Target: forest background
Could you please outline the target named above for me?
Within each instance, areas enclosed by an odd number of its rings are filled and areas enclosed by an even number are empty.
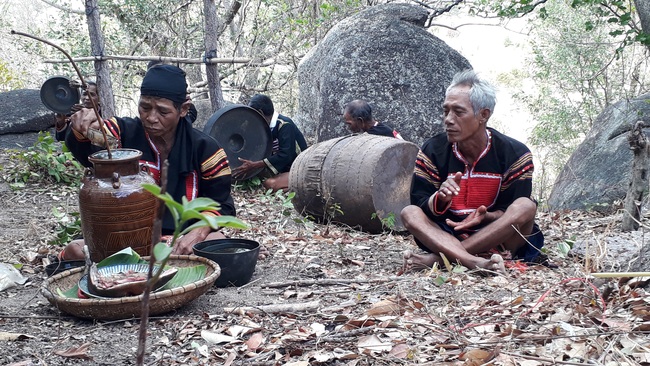
[[[39,87],[49,76],[62,75],[77,79],[73,69],[58,50],[37,41],[10,35],[11,30],[28,33],[53,42],[69,52],[77,61],[85,78],[94,79],[96,72],[88,26],[86,10],[98,5],[104,44],[102,56],[121,56],[99,64],[109,68],[116,115],[135,115],[139,83],[150,59],[161,57],[177,61],[187,71],[193,100],[204,99],[212,94],[216,108],[227,103],[244,103],[255,93],[270,94],[283,114],[291,115],[297,108],[297,70],[301,59],[340,20],[367,7],[394,1],[386,0],[336,0],[321,2],[294,0],[184,0],[180,1],[106,0],[2,0],[0,6],[0,91]],[[642,26],[650,15],[646,1],[595,0],[427,1],[401,1],[427,7],[431,13],[426,28],[465,56],[475,68],[499,87],[499,100],[491,125],[525,142],[534,150],[537,165],[535,194],[543,203],[549,194],[555,177],[590,128],[598,114],[608,105],[649,92],[648,45],[650,41]],[[217,58],[218,93],[214,94],[206,79],[205,44],[210,36],[217,40],[216,52],[208,55]],[[217,10],[212,32],[206,32],[206,10]]]

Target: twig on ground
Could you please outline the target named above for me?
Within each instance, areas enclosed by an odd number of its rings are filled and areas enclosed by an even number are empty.
[[[344,332],[337,333],[319,338],[319,342],[336,342],[341,340],[345,338],[353,337],[362,334],[364,334],[376,328],[373,324],[372,326],[368,326]]]
[[[527,359],[532,360],[553,364],[574,365],[578,366],[593,365],[590,363],[580,363],[576,362],[564,361],[557,360],[546,358],[531,356],[519,354],[509,352],[501,351],[502,354],[504,354],[515,357],[519,357]]]
[[[263,285],[266,287],[275,288],[297,286],[306,286],[317,285],[321,286],[338,285],[358,283],[383,283],[397,280],[400,278],[392,276],[393,277],[383,278],[359,279],[337,279],[333,278],[329,279],[311,280],[299,280],[288,282],[274,282]]]
[[[650,277],[650,272],[600,272],[596,273],[590,273],[591,276],[599,278],[619,278],[634,277]]]
[[[320,305],[320,301],[315,301],[304,303],[282,304],[264,305],[252,307],[230,307],[224,308],[224,312],[231,313],[240,312],[263,313],[282,313],[301,312],[305,311],[316,310]]]

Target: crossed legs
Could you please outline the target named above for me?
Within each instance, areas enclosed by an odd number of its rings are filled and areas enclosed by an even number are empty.
[[[432,222],[420,208],[414,205],[408,206],[402,210],[401,215],[402,221],[407,229],[428,249],[430,253],[416,254],[409,252],[404,253],[404,270],[411,270],[426,267],[430,267],[441,259],[438,253],[443,253],[451,262],[456,261],[471,269],[483,269],[501,272],[505,272],[502,256],[494,254],[490,259],[478,257],[474,254],[485,252],[500,245],[513,252],[526,244],[525,236],[530,235],[532,231],[536,209],[536,204],[528,198],[519,198],[513,202],[501,216],[468,238],[462,241],[440,228],[436,223]]]

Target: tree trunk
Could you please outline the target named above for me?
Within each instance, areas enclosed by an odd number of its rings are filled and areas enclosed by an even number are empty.
[[[632,179],[625,199],[624,206],[625,212],[623,217],[622,228],[623,231],[630,231],[637,230],[639,226],[640,213],[644,195],[648,189],[648,168],[650,160],[647,137],[643,131],[644,124],[643,121],[637,121],[634,127],[630,132],[628,136],[630,147],[634,154],[632,169]]]
[[[636,0],[634,1],[636,8],[640,21],[643,32],[650,35],[650,1],[646,0]]]
[[[205,36],[204,40],[205,46],[205,55],[206,59],[217,57],[218,32],[219,26],[216,11],[216,5],[214,0],[204,0],[205,32]],[[206,64],[206,73],[212,110],[213,113],[225,105],[219,77],[218,66],[214,64]]]
[[[112,84],[108,64],[104,61],[95,61],[94,65],[96,73],[97,90],[99,95],[101,114],[103,118],[109,118],[115,115],[114,99],[112,89]],[[85,6],[91,46],[91,52],[93,56],[104,56],[104,42],[101,27],[100,16],[98,6],[98,0],[85,0]]]

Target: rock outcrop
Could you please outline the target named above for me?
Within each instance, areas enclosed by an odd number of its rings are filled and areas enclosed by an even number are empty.
[[[646,134],[650,133],[650,94],[645,94],[630,100],[624,100],[606,108],[597,118],[585,139],[574,152],[556,180],[548,201],[550,209],[591,209],[608,211],[616,201],[624,199],[630,182],[633,156],[627,138],[629,132],[637,121],[644,121]]]
[[[385,4],[366,9],[342,21],[332,28],[320,43],[305,56],[298,68],[299,96],[299,107],[294,119],[306,136],[315,137],[317,142],[349,134],[342,120],[342,110],[347,103],[355,99],[365,99],[372,105],[374,118],[391,126],[399,131],[405,139],[420,145],[425,139],[442,130],[441,117],[445,90],[455,73],[472,66],[465,58],[442,41],[426,31],[423,27],[428,14],[426,8],[405,4]]]
[[[40,91],[31,89],[20,89],[12,91],[0,93],[0,135],[7,134],[17,134],[29,132],[35,132],[49,130],[55,123],[54,114],[43,105],[40,98]]]

